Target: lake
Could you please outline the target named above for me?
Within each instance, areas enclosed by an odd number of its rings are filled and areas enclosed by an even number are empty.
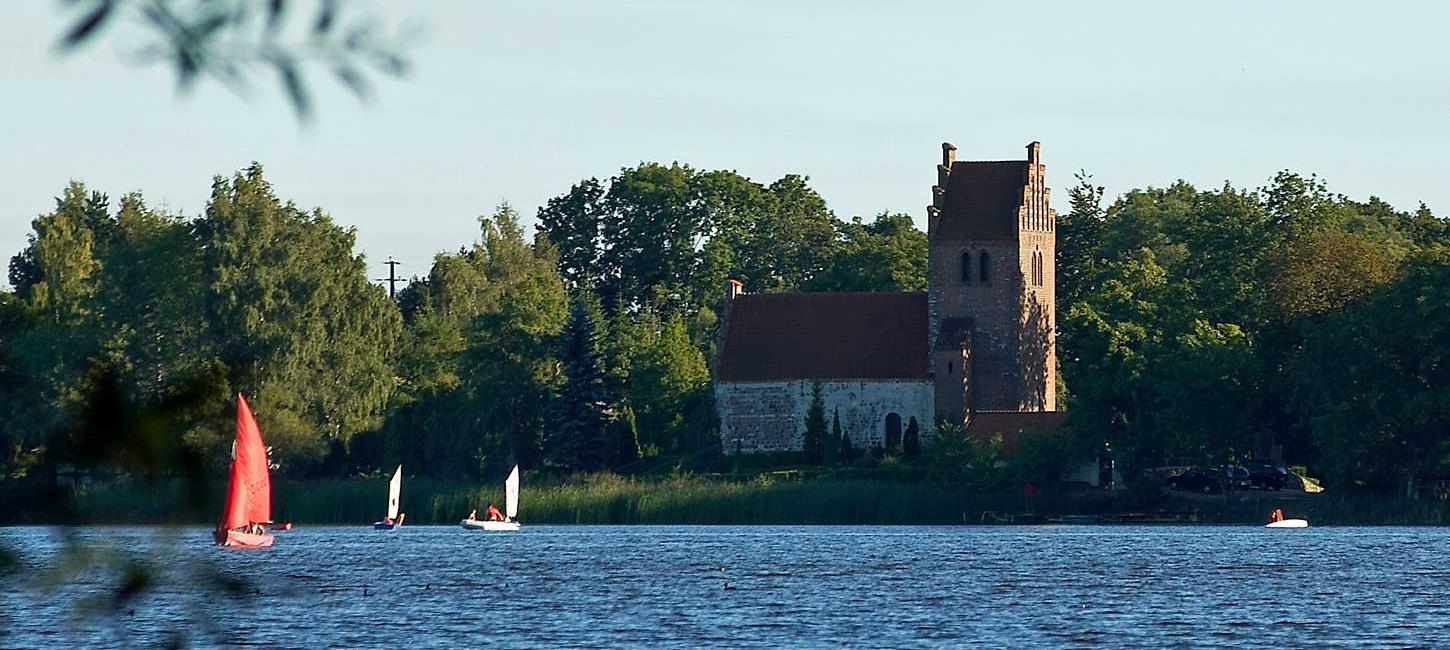
[[[49,590],[37,567],[51,565],[62,544],[50,528],[0,528],[0,544],[20,554],[21,577],[0,588],[1,647],[158,645],[179,633],[192,645],[240,644],[273,647],[442,647],[479,644],[502,647],[839,647],[1021,647],[1298,647],[1450,647],[1450,529],[1377,527],[1286,530],[1226,526],[832,527],[527,526],[518,534],[484,534],[451,527],[412,527],[384,533],[361,527],[304,527],[278,534],[275,548],[256,552],[210,547],[210,532],[202,528],[88,528],[75,531],[88,549],[106,549],[150,563],[160,585],[112,613],[83,614],[104,606],[117,581],[93,570]],[[209,590],[213,573],[251,581],[226,594]]]

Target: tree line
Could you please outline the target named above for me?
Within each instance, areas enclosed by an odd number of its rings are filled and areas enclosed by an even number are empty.
[[[415,278],[393,299],[368,281],[363,258],[354,252],[354,234],[319,209],[304,210],[280,197],[257,165],[217,179],[202,214],[189,217],[149,207],[140,193],[127,194],[117,203],[75,181],[62,190],[54,210],[35,219],[28,244],[9,263],[11,291],[0,293],[0,437],[7,477],[52,469],[78,442],[66,439],[107,388],[132,407],[167,403],[160,440],[218,469],[228,458],[234,395],[250,397],[279,471],[296,476],[343,475],[401,462],[415,472],[446,476],[475,476],[515,462],[573,472],[624,468],[644,458],[676,456],[707,463],[719,461],[708,368],[727,277],[742,277],[759,290],[919,290],[924,286],[925,238],[904,214],[883,214],[870,221],[837,219],[803,176],[787,176],[767,186],[730,171],[699,171],[683,165],[640,164],[608,179],[585,179],[540,209],[536,232],[526,233],[515,210],[506,205],[480,218],[477,242],[435,257],[427,276]]]
[[[841,221],[802,175],[788,175],[764,185],[732,171],[643,163],[605,179],[584,179],[541,207],[532,233],[508,204],[479,219],[478,241],[435,257],[426,276],[414,278],[392,300],[368,279],[353,234],[319,209],[305,210],[277,196],[259,164],[215,180],[204,211],[190,217],[152,208],[135,192],[117,202],[76,182],[64,188],[52,211],[35,219],[29,242],[9,263],[10,292],[0,293],[0,431],[7,477],[43,471],[65,457],[66,435],[106,385],[130,405],[169,404],[153,427],[159,439],[219,469],[229,453],[232,399],[238,392],[251,396],[280,472],[298,476],[365,474],[401,461],[414,473],[475,477],[517,462],[564,471],[624,470],[666,457],[708,468],[721,462],[709,376],[727,278],[742,279],[751,291],[920,291],[926,287],[927,240],[903,213]],[[1060,384],[1071,433],[1018,445],[1043,482],[1073,459],[1107,455],[1131,479],[1164,464],[1219,464],[1275,451],[1337,483],[1397,492],[1450,469],[1450,281],[1450,227],[1424,206],[1403,212],[1375,198],[1360,202],[1331,192],[1322,181],[1285,172],[1261,188],[1197,189],[1185,183],[1130,191],[1110,202],[1085,174],[1069,192],[1072,209],[1058,218],[1057,278]],[[920,429],[910,427],[900,451],[938,476],[954,476],[991,454],[947,427],[923,453]],[[826,413],[811,410],[805,462],[839,464],[863,453],[842,447]]]
[[[1361,486],[1388,492],[1412,493],[1418,480],[1450,473],[1450,236],[1450,226],[1421,203],[1415,211],[1399,211],[1376,197],[1360,202],[1330,191],[1321,179],[1283,172],[1257,191],[1230,186],[1202,191],[1186,183],[1131,191],[1104,206],[1102,189],[1082,174],[1070,192],[1071,208],[1058,222],[1059,349],[1070,423],[1079,455],[1105,451],[1130,478],[1164,463],[1215,465],[1273,456],[1277,446],[1287,463],[1305,465],[1338,487]]]

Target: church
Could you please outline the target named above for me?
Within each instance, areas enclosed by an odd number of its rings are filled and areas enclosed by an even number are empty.
[[[727,455],[801,450],[807,411],[819,384],[828,422],[837,418],[855,448],[884,447],[915,422],[927,442],[937,422],[958,422],[974,434],[1007,433],[1061,423],[1055,396],[1055,222],[1038,141],[1026,146],[1026,160],[958,161],[955,146],[944,142],[928,215],[929,261],[926,293],[816,293],[752,294],[732,280],[723,318],[713,380],[723,449]]]

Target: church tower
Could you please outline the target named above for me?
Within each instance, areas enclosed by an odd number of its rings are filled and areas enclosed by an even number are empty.
[[[944,142],[928,219],[929,251],[928,291],[930,364],[938,418],[965,424],[976,411],[1055,411],[1055,215],[1045,183],[1045,167],[1040,160],[1040,142],[1028,144],[1026,161],[956,161],[956,147]]]

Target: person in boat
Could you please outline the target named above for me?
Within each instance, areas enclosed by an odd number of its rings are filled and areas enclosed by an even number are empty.
[[[495,521],[502,522],[506,520],[502,513],[497,509],[496,505],[491,503],[487,508],[487,517],[489,521]]]
[[[467,517],[467,521],[477,521],[477,510],[473,508]]]
[[[1269,518],[1269,523],[1275,523],[1280,522],[1284,520],[1284,515],[1281,509],[1276,508],[1272,512]]]

